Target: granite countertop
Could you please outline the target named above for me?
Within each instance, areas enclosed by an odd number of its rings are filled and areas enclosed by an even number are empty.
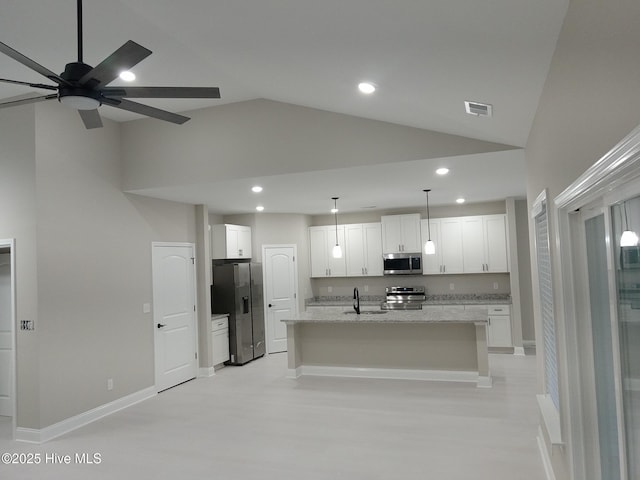
[[[445,294],[443,295],[426,295],[426,300],[422,305],[509,305],[512,303],[510,294]],[[322,297],[315,297],[306,302],[306,307],[352,306],[353,302],[352,296],[324,296]],[[385,301],[385,296],[366,296],[360,295],[360,306],[375,306],[379,307],[381,303]]]
[[[399,310],[381,311],[380,309],[366,308],[361,309],[362,314],[357,315],[354,310],[340,307],[320,307],[300,314],[294,319],[282,319],[286,324],[309,323],[486,323],[488,319],[488,312],[481,309],[477,310],[445,309],[441,311],[409,310]],[[372,314],[366,312],[377,312]]]

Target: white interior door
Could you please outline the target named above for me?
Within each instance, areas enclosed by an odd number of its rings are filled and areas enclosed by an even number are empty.
[[[12,325],[12,295],[11,272],[11,253],[0,254],[0,415],[5,416],[13,416],[13,401],[12,396],[13,374]]]
[[[266,330],[267,352],[272,353],[287,351],[286,325],[281,320],[291,318],[297,315],[297,277],[295,260],[296,256],[296,246],[263,246],[264,285],[265,292],[264,296],[266,309]]]
[[[152,264],[153,270],[153,286],[156,389],[161,391],[196,377],[197,369],[196,309],[194,245],[181,244],[153,244]]]

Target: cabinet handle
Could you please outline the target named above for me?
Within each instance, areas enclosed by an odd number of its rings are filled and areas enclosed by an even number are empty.
[[[331,276],[331,269],[329,268],[328,272],[329,270],[329,276]]]
[[[368,269],[369,268],[365,267],[365,274],[368,275]]]
[[[238,255],[241,256],[243,255],[242,250],[243,249],[239,249],[238,251]]]
[[[446,265],[443,265],[443,273],[446,273]]]

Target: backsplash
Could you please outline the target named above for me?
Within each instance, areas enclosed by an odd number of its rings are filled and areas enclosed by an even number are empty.
[[[311,279],[312,297],[327,297],[336,296],[340,297],[353,296],[353,287],[358,287],[361,299],[365,296],[380,297],[385,298],[385,287],[392,286],[425,286],[427,296],[436,295],[475,295],[496,294],[501,295],[510,294],[510,275],[506,273],[480,273],[478,274],[439,275],[394,276],[376,277],[352,277],[318,278]]]

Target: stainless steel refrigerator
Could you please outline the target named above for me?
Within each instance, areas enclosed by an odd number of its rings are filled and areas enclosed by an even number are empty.
[[[213,265],[212,312],[218,313],[229,313],[229,326],[230,360],[226,363],[232,365],[242,365],[265,354],[265,337],[262,276],[262,266],[258,263],[226,263],[218,265]]]

